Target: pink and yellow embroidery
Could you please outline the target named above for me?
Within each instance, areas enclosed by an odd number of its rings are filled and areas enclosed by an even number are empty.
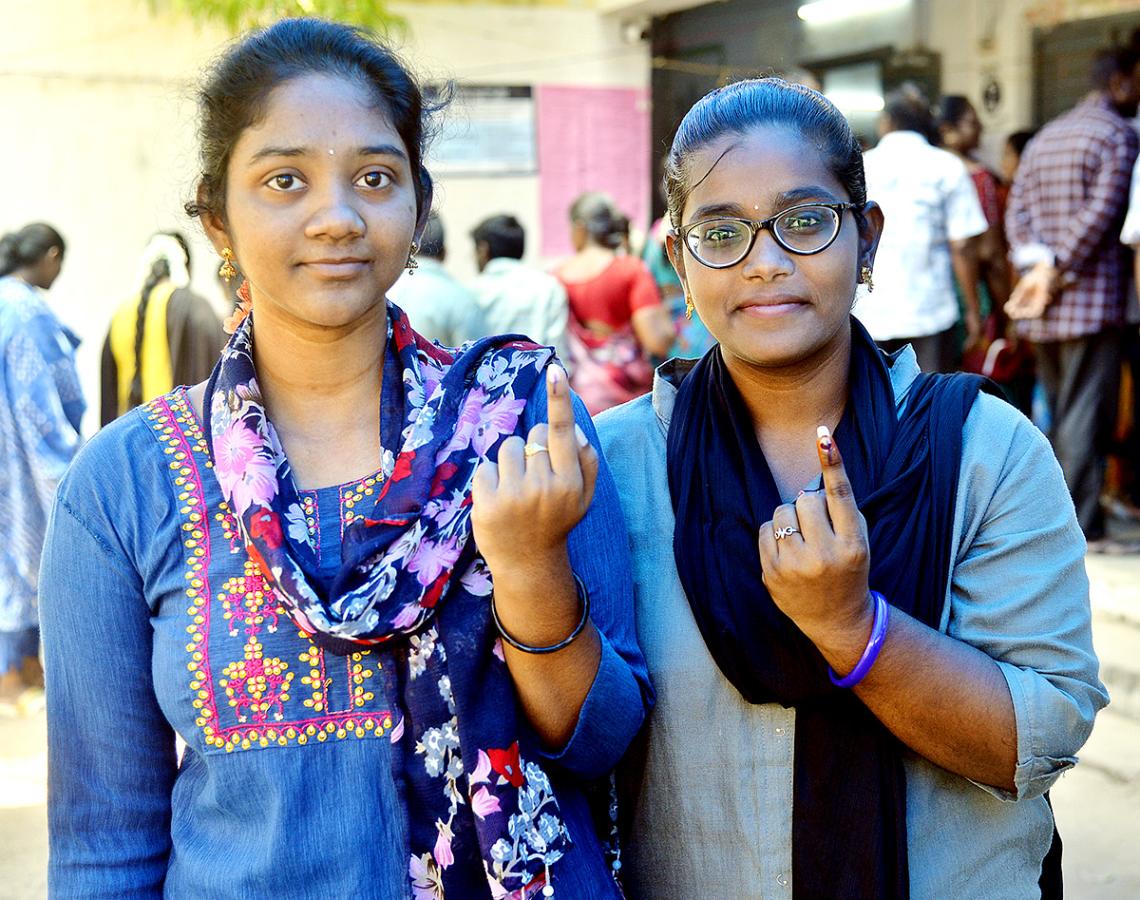
[[[276,637],[277,651],[266,650],[266,635],[277,635],[284,611],[255,564],[244,553],[231,508],[220,498],[208,506],[203,481],[213,467],[198,420],[182,389],[148,403],[145,414],[165,453],[179,505],[185,572],[187,674],[196,721],[207,747],[228,752],[270,746],[389,736],[394,724],[390,711],[371,708],[377,695],[372,686],[381,669],[380,660],[369,649],[350,655],[329,670],[322,650],[286,623],[303,639],[298,659],[308,674],[298,678],[289,661],[280,651],[281,637]],[[240,573],[226,577],[216,595],[210,589],[211,535],[228,554],[241,559]],[[303,511],[314,540],[319,534],[315,504],[310,500]],[[347,489],[364,497],[376,487],[366,479]],[[298,708],[294,681],[304,684],[309,694]],[[226,663],[216,673],[211,665],[222,653]],[[221,630],[211,630],[212,615],[221,612],[221,619],[215,623]]]

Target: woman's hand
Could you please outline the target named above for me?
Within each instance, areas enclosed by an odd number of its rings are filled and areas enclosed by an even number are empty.
[[[517,436],[506,439],[500,447],[497,463],[483,462],[475,473],[472,491],[472,525],[476,543],[494,575],[505,567],[519,566],[541,568],[553,561],[565,561],[567,536],[586,514],[592,500],[599,463],[599,456],[576,425],[567,376],[563,369],[553,364],[547,370],[548,424],[535,424],[525,442]]]
[[[758,535],[764,582],[775,604],[794,621],[804,634],[822,649],[854,648],[853,668],[869,635],[874,611],[868,592],[870,553],[866,523],[857,506],[839,451],[826,427],[820,427],[817,445],[823,476],[824,490],[802,493],[794,504],[783,504],[774,511],[773,520],[762,524]]]

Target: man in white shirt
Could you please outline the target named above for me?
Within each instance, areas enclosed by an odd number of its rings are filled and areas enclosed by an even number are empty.
[[[873,293],[860,291],[854,312],[880,346],[890,353],[908,343],[913,346],[923,371],[954,371],[959,355],[954,328],[960,317],[953,281],[957,277],[966,308],[966,343],[970,347],[981,334],[977,264],[971,239],[985,232],[988,226],[974,186],[964,164],[949,152],[931,146],[926,136],[933,134],[933,122],[926,101],[914,87],[905,87],[889,95],[880,124],[881,140],[864,157],[868,198],[882,206],[885,222],[873,269]]]
[[[481,334],[520,333],[541,344],[554,346],[563,365],[568,363],[567,325],[569,310],[566,292],[558,280],[544,272],[521,263],[525,247],[525,231],[516,218],[509,215],[496,215],[483,220],[472,232],[479,275],[472,284],[476,297]]]
[[[445,249],[443,225],[437,213],[431,212],[419,242],[418,265],[414,270],[405,271],[389,291],[389,298],[407,314],[413,329],[425,337],[448,347],[454,347],[481,335],[474,294],[444,269]]]

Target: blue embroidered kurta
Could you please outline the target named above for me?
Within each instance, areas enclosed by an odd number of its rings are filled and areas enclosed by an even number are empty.
[[[181,389],[113,422],[86,446],[60,488],[44,562],[42,593],[49,704],[51,892],[70,897],[172,896],[203,897],[354,897],[399,900],[410,896],[407,819],[396,746],[415,731],[396,704],[394,653],[429,654],[418,638],[396,648],[365,648],[344,658],[326,653],[296,630],[242,547],[209,460],[200,422]],[[632,622],[632,581],[616,487],[603,465],[591,510],[570,536],[570,562],[592,592],[592,617],[602,637],[602,662],[570,741],[546,763],[573,845],[552,873],[557,896],[570,900],[617,897],[581,785],[611,769],[641,725],[652,695]],[[303,493],[305,524],[319,549],[322,574],[331,575],[339,561],[342,529],[382,482],[383,471],[360,482]],[[524,426],[545,420],[545,391],[541,387],[526,405]],[[579,404],[578,422],[596,443],[592,425]],[[175,735],[187,745],[181,760],[175,759]]]
[[[41,552],[48,516],[55,490],[78,446],[80,421],[85,408],[73,359],[79,340],[59,322],[37,290],[15,276],[0,277],[0,521],[4,522],[5,540],[0,543],[0,633],[14,634],[34,628],[37,623],[37,589]]]

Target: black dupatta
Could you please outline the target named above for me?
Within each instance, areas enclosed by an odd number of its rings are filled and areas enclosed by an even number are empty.
[[[781,501],[745,405],[716,347],[695,366],[680,386],[667,438],[668,473],[675,515],[674,552],[680,577],[702,635],[720,669],[749,703],[778,703],[796,708],[793,837],[793,888],[796,898],[907,898],[909,891],[906,830],[906,790],[901,745],[851,692],[832,687],[821,653],[772,602],[763,583],[756,534]],[[870,585],[895,607],[938,629],[951,565],[950,548],[961,457],[963,424],[984,380],[974,375],[919,375],[910,388],[900,417],[886,359],[859,322],[853,318],[848,404],[835,434],[860,509],[867,520],[871,551]]]

